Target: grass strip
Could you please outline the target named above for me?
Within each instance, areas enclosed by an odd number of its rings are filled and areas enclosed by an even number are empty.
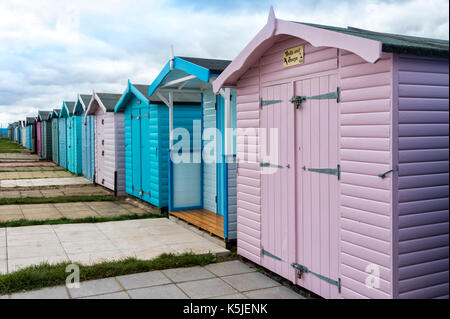
[[[163,254],[156,258],[151,260],[141,260],[134,258],[129,258],[118,261],[106,262],[88,266],[80,265],[80,281],[91,280],[138,273],[173,268],[177,268],[195,266],[203,266],[221,261],[220,258],[216,257],[212,254],[198,255],[191,253],[185,253],[180,255],[168,254]],[[9,274],[0,275],[0,294],[7,294],[21,291],[25,291],[47,287],[66,284],[66,277],[70,274],[65,271],[70,262],[65,262],[52,265],[45,263],[38,265],[25,268]]]
[[[103,201],[115,201],[118,199],[113,196],[103,195],[65,195],[67,196],[44,197],[36,197],[14,198],[0,198],[0,205],[5,205],[28,204],[34,204],[57,203],[82,202]]]
[[[98,217],[96,216],[80,218],[76,218],[72,219],[63,217],[58,219],[40,220],[30,220],[24,219],[16,220],[12,221],[0,222],[0,228],[13,227],[33,226],[40,225],[51,225],[66,224],[89,223],[97,223],[115,221],[134,220],[138,219],[159,218],[165,217],[164,215],[148,213],[143,214],[137,214],[123,215],[112,217]]]

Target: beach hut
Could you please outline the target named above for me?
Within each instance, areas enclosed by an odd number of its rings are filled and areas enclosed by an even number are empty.
[[[29,132],[29,138],[30,136],[29,143],[29,148],[31,151],[31,153],[36,153],[36,118],[34,117],[27,117],[27,121]]]
[[[26,142],[27,144],[26,137],[26,122],[22,120],[20,122],[19,120],[21,131],[21,143],[23,147],[26,147]]]
[[[83,158],[82,149],[82,124],[84,116],[85,111],[85,107],[82,98],[79,94],[76,101],[73,106],[73,109],[67,113],[71,114],[68,118],[67,130],[68,158],[68,170],[77,175],[82,174],[82,156]],[[89,96],[84,96],[86,101],[88,101]]]
[[[148,89],[150,95],[166,92],[175,98],[179,95],[184,96],[201,94],[201,100],[202,142],[199,149],[192,149],[193,153],[199,154],[200,161],[184,162],[178,163],[178,147],[171,147],[171,155],[169,159],[169,213],[225,239],[236,239],[236,233],[236,166],[234,152],[234,140],[232,130],[235,126],[236,118],[236,101],[232,97],[232,90],[228,89],[222,91],[217,95],[213,93],[211,82],[228,66],[231,61],[223,60],[188,57],[172,57]],[[173,121],[171,113],[169,115],[169,122]],[[181,105],[179,109],[184,110],[185,106]]]
[[[121,96],[120,94],[98,93],[93,92],[92,96],[85,114],[85,121],[90,116],[95,115],[95,183],[99,184],[114,191],[116,195],[125,195],[125,155],[124,132],[124,115],[119,113],[114,113],[114,108]]]
[[[52,142],[52,160],[54,163],[59,165],[59,116],[60,110],[58,109],[54,109],[51,114],[51,122]]]
[[[92,181],[94,180],[95,154],[95,115],[84,116],[93,95],[83,95],[79,94],[77,98],[76,107],[77,113],[81,111],[81,119],[82,123],[81,128],[81,133],[82,165],[82,175]]]
[[[341,28],[287,21],[276,19],[272,9],[267,24],[213,83],[214,92],[229,86],[237,88],[238,228],[238,253],[303,287],[325,298],[449,298],[448,188],[449,98],[448,83],[448,41],[389,34],[353,28]]]
[[[115,112],[123,112],[125,116],[125,151],[126,173],[126,192],[131,195],[150,203],[160,208],[168,207],[168,162],[169,140],[169,109],[162,101],[168,99],[167,95],[155,94],[149,97],[149,85],[132,84],[129,82],[127,88],[115,108]],[[186,95],[173,97],[173,127],[185,128],[192,137],[193,129],[193,120],[201,120],[201,109],[200,105],[201,97],[198,92],[196,95]]]
[[[69,159],[68,155],[69,153],[68,149],[69,145],[69,139],[68,135],[69,119],[72,115],[72,113],[75,102],[70,102],[64,101],[60,112],[58,121],[59,129],[59,141],[58,139],[59,145],[59,165],[64,168],[68,169],[69,165]]]
[[[52,111],[39,111],[38,113],[38,117],[41,124],[41,156],[43,159],[47,159],[51,160],[52,158],[52,140],[51,123],[51,119]]]
[[[32,134],[33,118],[29,117],[27,117],[26,120],[26,126],[27,130],[26,134],[27,144],[27,149],[31,150],[32,148]]]

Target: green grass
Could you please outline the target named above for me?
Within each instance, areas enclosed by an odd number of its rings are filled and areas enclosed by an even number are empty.
[[[115,201],[118,199],[114,197],[106,195],[64,195],[66,196],[46,197],[36,197],[14,198],[0,198],[0,205],[6,205],[29,204],[35,204],[58,203],[81,202],[104,201]]]
[[[71,218],[64,218],[44,220],[30,220],[24,219],[16,220],[12,221],[0,222],[0,228],[13,227],[33,226],[40,225],[51,225],[66,224],[89,223],[97,223],[115,221],[134,220],[138,219],[159,218],[165,217],[164,215],[148,213],[140,214],[121,215],[114,217],[95,217],[97,216],[69,219]]]
[[[13,149],[0,149],[0,153],[22,153],[22,151],[21,150]]]
[[[163,254],[156,258],[151,260],[141,260],[133,258],[128,258],[120,261],[106,262],[89,266],[80,265],[80,281],[99,279],[116,276],[159,270],[171,268],[177,268],[195,266],[203,266],[221,261],[221,259],[216,257],[211,254],[201,255],[197,255],[190,253],[186,253],[181,255]],[[45,263],[35,266],[28,267],[9,274],[0,275],[0,294],[6,294],[65,284],[68,274],[65,270],[69,262],[52,265]]]
[[[12,153],[14,149],[15,151],[19,150],[19,154],[20,152],[20,151],[25,149],[23,146],[17,143],[12,141],[7,138],[0,138],[0,152],[5,153]],[[7,152],[4,152],[4,150],[7,150]]]

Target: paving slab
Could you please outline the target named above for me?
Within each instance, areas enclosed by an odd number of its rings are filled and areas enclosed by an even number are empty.
[[[125,289],[132,289],[148,287],[161,285],[166,284],[170,284],[171,282],[162,272],[158,271],[153,271],[149,272],[120,276],[116,277]]]
[[[44,178],[54,178],[71,177],[74,175],[73,174],[67,171],[57,170],[54,170],[50,171],[26,171],[4,172],[0,172],[0,180],[9,180],[9,179],[13,180],[17,179]]]
[[[53,287],[21,293],[16,293],[11,295],[11,299],[69,299],[66,288],[63,286],[56,286],[58,287]]]
[[[233,287],[240,292],[243,292],[253,290],[273,287],[280,286],[280,283],[272,279],[261,273],[257,272],[251,272],[253,273],[242,274],[222,277],[222,279]]]
[[[130,299],[130,296],[125,292],[117,292],[115,293],[105,294],[93,296],[79,298],[82,299]]]
[[[306,299],[306,298],[290,289],[283,286],[279,286],[281,287],[275,287],[269,288],[250,291],[243,293],[245,295],[251,299]]]
[[[62,178],[46,178],[24,179],[20,179],[0,180],[0,187],[4,188],[21,187],[28,187],[47,186],[70,185],[75,185],[92,184],[91,181],[83,177],[64,177]]]
[[[199,299],[215,297],[234,294],[238,292],[228,284],[221,279],[217,278],[209,279],[194,281],[184,282],[177,285],[191,298],[195,299]]]
[[[81,282],[79,288],[69,288],[69,292],[72,298],[77,298],[98,295],[109,293],[118,292],[123,290],[115,278],[105,278],[107,279],[93,280],[89,281]]]
[[[27,163],[21,162],[1,163],[0,162],[0,167],[41,167],[39,166],[46,167],[59,167],[59,166],[52,162],[38,161],[40,162],[33,162]]]
[[[226,276],[240,274],[248,273],[256,271],[256,268],[251,267],[237,260],[233,260],[235,261],[221,262],[223,263],[210,264],[204,267],[208,270],[218,276]]]
[[[132,299],[189,299],[178,287],[173,284],[168,285],[159,286],[153,287],[144,288],[129,290],[128,292]]]
[[[164,274],[172,280],[173,282],[178,283],[188,281],[198,280],[205,279],[214,278],[215,276],[204,268],[199,266],[194,266],[196,267],[179,268],[163,270]]]

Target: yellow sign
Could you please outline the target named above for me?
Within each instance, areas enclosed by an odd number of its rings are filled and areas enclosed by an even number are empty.
[[[299,46],[293,48],[287,49],[284,51],[283,58],[283,63],[284,67],[288,67],[304,63],[304,46]]]

